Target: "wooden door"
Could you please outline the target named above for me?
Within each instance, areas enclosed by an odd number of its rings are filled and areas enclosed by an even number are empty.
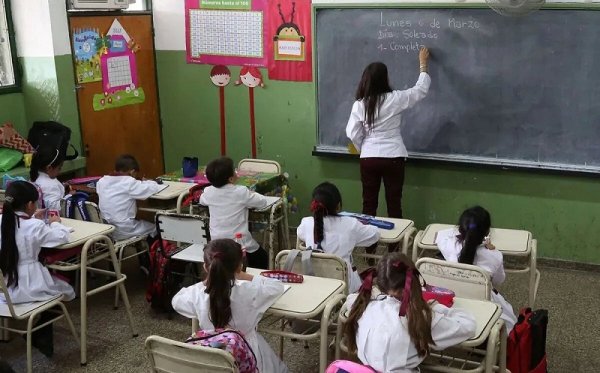
[[[140,175],[147,177],[156,177],[164,172],[163,156],[158,104],[152,21],[151,15],[147,14],[135,15],[74,15],[69,18],[71,41],[75,30],[97,30],[102,34],[106,34],[116,18],[129,36],[140,48],[134,53],[137,70],[138,87],[142,88],[146,100],[142,103],[95,111],[93,103],[94,95],[105,93],[103,81],[77,83],[77,97],[79,109],[84,150],[87,158],[87,175],[103,175],[113,171],[115,159],[122,154],[131,154],[137,158],[141,168]],[[111,102],[117,98],[114,94],[110,96]],[[75,60],[76,53],[74,49],[73,54]],[[97,103],[100,97],[96,96]]]

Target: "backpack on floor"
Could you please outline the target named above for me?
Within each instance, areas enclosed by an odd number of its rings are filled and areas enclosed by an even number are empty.
[[[195,345],[200,345],[206,347],[218,348],[230,353],[233,357],[240,373],[254,373],[258,372],[256,357],[252,349],[242,334],[238,331],[230,329],[217,329],[213,330],[199,330],[190,337],[186,342]]]
[[[346,360],[336,360],[329,365],[324,373],[374,373],[377,372],[370,367],[354,362]]]
[[[546,335],[548,320],[548,311],[543,309],[532,311],[531,308],[522,308],[519,314],[518,320],[508,337],[507,344],[507,368],[513,373],[547,373],[546,342]]]
[[[151,246],[149,250],[150,262],[150,279],[146,294],[146,300],[150,303],[153,308],[167,312],[173,312],[171,301],[174,296],[180,289],[179,284],[172,272],[172,262],[170,258],[175,252],[177,248],[175,243],[164,240],[156,240]]]
[[[63,124],[53,121],[48,121],[44,122],[34,122],[28,134],[28,142],[36,149],[41,145],[46,145],[54,147],[59,150],[61,155],[63,156],[65,160],[72,160],[78,157],[79,154],[72,144],[70,146],[71,129]],[[74,154],[70,155],[67,155],[67,151],[69,146],[74,149]]]

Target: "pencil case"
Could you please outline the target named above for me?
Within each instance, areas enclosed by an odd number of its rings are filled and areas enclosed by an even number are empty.
[[[426,284],[422,292],[422,296],[425,301],[434,300],[447,307],[451,307],[453,304],[453,300],[456,294],[451,290],[446,288],[429,285]]]
[[[292,272],[277,270],[272,270],[270,271],[264,271],[260,274],[265,277],[276,279],[282,282],[287,283],[303,283],[303,276]]]

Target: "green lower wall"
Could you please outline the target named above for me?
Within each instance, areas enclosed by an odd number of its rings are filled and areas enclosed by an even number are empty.
[[[600,186],[597,178],[563,174],[484,168],[479,166],[410,161],[407,167],[403,204],[405,216],[414,220],[419,229],[432,222],[454,222],[463,209],[474,204],[482,204],[492,213],[494,227],[528,229],[538,239],[539,256],[600,264],[600,253],[596,250],[600,239],[600,231],[596,227],[596,216],[600,215]],[[361,201],[358,160],[313,157],[311,152],[315,142],[314,84],[267,81],[265,89],[256,89],[255,96],[257,129],[260,148],[259,157],[278,160],[289,174],[293,193],[300,202],[300,213],[291,217],[291,225],[296,224],[306,213],[311,190],[317,183],[327,179],[335,183],[342,189],[345,209],[360,211]],[[202,164],[219,155],[219,141],[218,90],[209,80],[210,66],[185,64],[185,52],[159,51],[157,55],[159,85],[166,165],[167,169],[177,169],[183,156],[198,155]],[[248,156],[250,150],[248,96],[247,88],[230,84],[225,90],[229,155],[236,160]],[[233,67],[233,74],[239,72],[239,68]]]
[[[22,135],[27,136],[27,129],[24,106],[24,97],[22,93],[12,93],[10,94],[0,94],[0,125],[1,125],[7,122],[11,122],[17,131]]]

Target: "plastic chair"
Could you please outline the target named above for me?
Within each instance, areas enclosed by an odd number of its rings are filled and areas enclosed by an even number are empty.
[[[152,335],[147,338],[145,342],[145,346],[151,366],[152,372],[171,373],[193,373],[202,372],[206,373],[219,372],[228,372],[237,373],[238,371],[235,361],[232,355],[225,351],[220,349],[188,344],[172,340],[158,336]]]
[[[490,300],[492,288],[490,274],[481,268],[473,265],[458,263],[453,263],[439,259],[427,258],[421,258],[416,263],[416,267],[428,284],[444,287],[453,290],[457,297],[482,300]]]
[[[80,342],[69,314],[65,306],[61,301],[63,296],[59,295],[44,301],[17,304],[13,304],[10,298],[6,285],[2,271],[0,271],[0,289],[5,298],[6,303],[0,303],[0,318],[3,318],[0,327],[5,338],[8,332],[13,332],[22,335],[26,335],[27,355],[27,373],[32,372],[32,333],[60,319],[65,318],[72,333],[78,345]],[[36,316],[45,311],[55,313],[57,316],[41,325],[33,326]],[[17,329],[9,327],[7,322],[9,319],[22,320],[27,320],[27,329]],[[61,310],[52,309],[59,306]]]
[[[275,161],[271,160],[257,159],[242,159],[238,164],[238,170],[255,172],[259,172],[281,174],[281,167],[279,163]]]
[[[159,239],[164,240],[177,242],[178,249],[176,253],[170,258],[195,263],[203,263],[204,255],[204,248],[209,240],[209,233],[207,227],[206,219],[200,216],[163,212],[158,212],[155,218]]]

